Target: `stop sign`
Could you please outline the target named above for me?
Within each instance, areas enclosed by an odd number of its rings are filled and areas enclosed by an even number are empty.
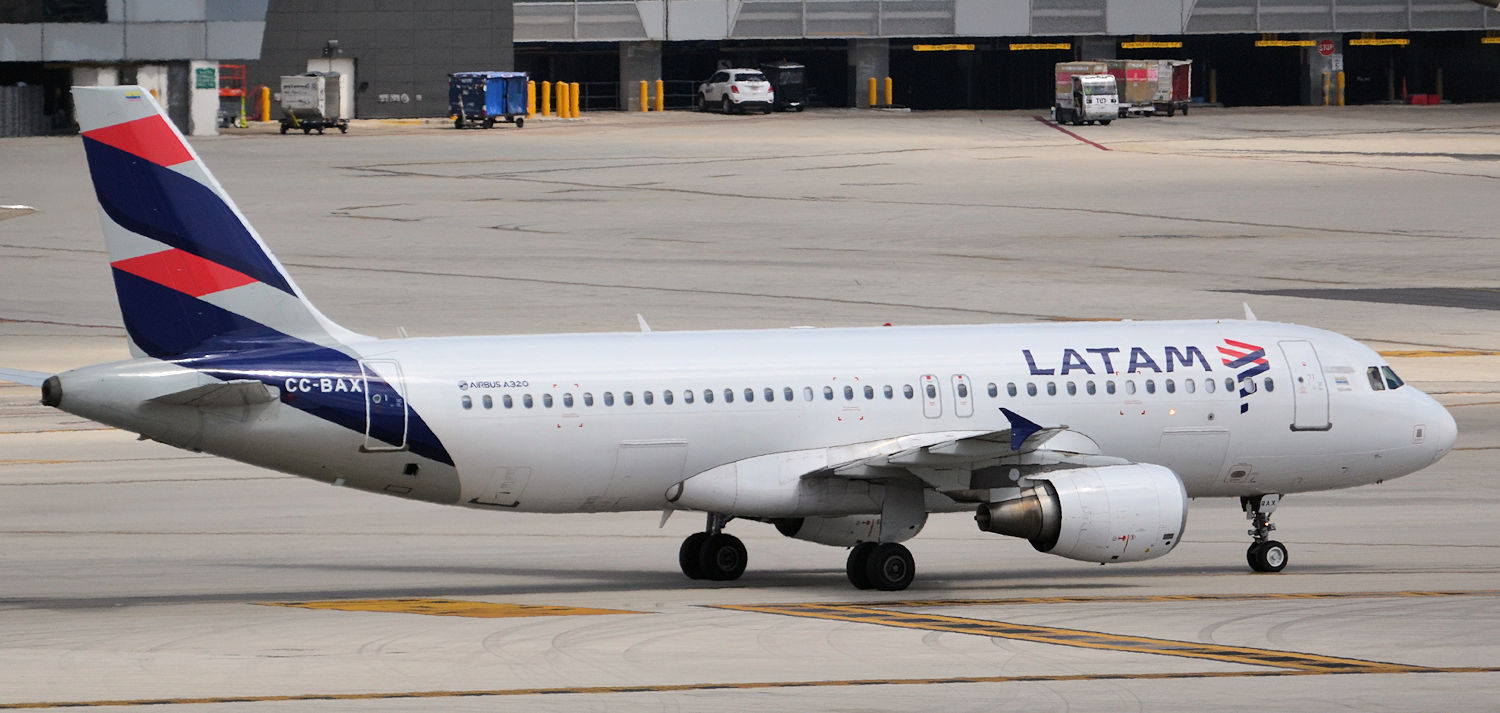
[[[1330,56],[1334,53],[1335,45],[1332,39],[1324,38],[1319,41],[1317,46],[1319,53],[1323,56]]]

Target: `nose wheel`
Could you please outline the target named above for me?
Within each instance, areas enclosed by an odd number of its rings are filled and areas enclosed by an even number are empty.
[[[1270,532],[1276,530],[1275,525],[1270,522],[1271,515],[1275,510],[1281,496],[1278,493],[1253,497],[1241,497],[1241,503],[1247,519],[1252,522],[1252,528],[1248,532],[1253,540],[1246,553],[1248,565],[1256,572],[1273,573],[1283,571],[1288,561],[1287,549],[1282,543],[1269,539]]]
[[[679,550],[679,564],[682,571],[688,578],[697,580],[730,581],[738,579],[744,572],[747,562],[747,551],[744,545],[738,538],[723,532],[722,528],[730,518],[712,513],[708,515],[707,531],[694,533],[684,540]]]

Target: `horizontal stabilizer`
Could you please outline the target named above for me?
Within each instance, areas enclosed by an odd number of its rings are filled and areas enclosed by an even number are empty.
[[[0,368],[0,381],[9,382],[30,386],[40,386],[51,375],[46,373],[26,370],[4,368]]]
[[[202,408],[225,407],[241,407],[274,401],[279,398],[279,390],[254,380],[234,380],[229,382],[207,384],[153,398],[152,402],[165,404],[189,406]]]

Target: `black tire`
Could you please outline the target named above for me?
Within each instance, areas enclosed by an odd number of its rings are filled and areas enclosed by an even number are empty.
[[[768,105],[763,109],[762,113],[769,116],[773,111],[773,107]]]
[[[515,126],[519,129],[524,127],[525,121],[525,117],[519,116],[515,118]]]
[[[726,94],[721,100],[721,111],[726,115],[732,114],[733,106],[729,97]]]
[[[303,128],[302,126],[302,132],[306,135],[310,134],[311,132],[311,128],[309,127],[304,126]]]
[[[1175,106],[1169,104],[1167,107],[1166,115],[1170,118],[1175,116],[1176,111],[1175,110]]]
[[[454,129],[463,129],[465,125],[464,119],[461,117],[459,117],[454,119]]]
[[[803,105],[798,105],[795,109],[795,111],[801,113],[804,109]]]
[[[699,560],[703,544],[709,535],[705,532],[697,532],[687,537],[683,542],[679,551],[679,565],[684,575],[693,580],[700,580],[704,578],[702,571],[699,565]]]
[[[899,591],[907,588],[913,580],[915,573],[914,560],[908,549],[898,543],[881,543],[873,548],[869,553],[866,565],[866,575],[873,588],[885,591]]]
[[[1189,114],[1189,107],[1185,106],[1182,107],[1182,112],[1185,117]]]
[[[483,128],[488,129],[492,129],[495,123],[495,119],[492,117],[486,117],[483,121]]]
[[[1113,120],[1108,119],[1104,119],[1099,122],[1101,125],[1108,126],[1111,122]]]
[[[321,127],[320,127],[316,129],[318,135],[323,135],[325,130]]]
[[[1288,563],[1288,557],[1286,547],[1278,541],[1268,541],[1252,544],[1247,551],[1247,560],[1254,572],[1273,573],[1282,571]]]
[[[708,104],[706,95],[702,93],[697,93],[694,98],[694,105],[693,109],[698,112],[708,112]]]
[[[286,124],[282,124],[280,127],[280,133],[283,135],[287,134],[290,127]]]
[[[747,551],[740,539],[725,533],[715,535],[709,535],[702,544],[699,555],[699,567],[704,579],[715,581],[732,581],[738,579],[744,572],[747,562]]]
[[[866,572],[870,552],[878,545],[873,542],[859,542],[850,550],[846,565],[846,573],[851,584],[856,588],[862,590],[868,590],[873,586]]]
[[[346,134],[348,129],[347,124],[342,124],[338,126],[338,128],[341,134]]]

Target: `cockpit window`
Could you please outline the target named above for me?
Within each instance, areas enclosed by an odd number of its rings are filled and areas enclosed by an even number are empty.
[[[1381,371],[1379,367],[1372,366],[1367,368],[1367,376],[1372,389],[1376,391],[1385,390],[1385,385],[1382,376]]]
[[[1404,385],[1404,381],[1388,366],[1384,366],[1380,368],[1384,376],[1385,382],[1388,388],[1395,389]]]

